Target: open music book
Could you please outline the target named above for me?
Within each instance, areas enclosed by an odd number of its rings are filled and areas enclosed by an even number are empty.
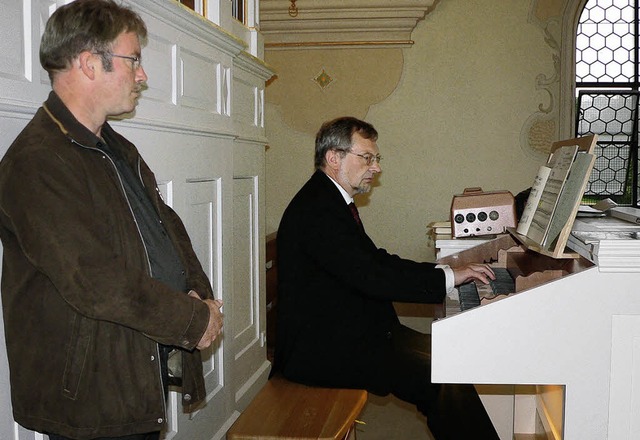
[[[580,138],[567,140],[554,143],[550,154],[545,164],[541,166],[535,179],[516,232],[539,246],[540,249],[556,257],[562,256],[568,238],[589,178],[595,159],[593,149],[597,138],[594,134]]]

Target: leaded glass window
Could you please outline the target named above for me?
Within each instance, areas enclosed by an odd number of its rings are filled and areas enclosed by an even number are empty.
[[[638,63],[638,0],[589,0],[585,5],[578,25],[576,43],[576,135],[597,134],[599,138],[596,149],[597,159],[585,193],[587,202],[593,202],[607,197],[622,205],[638,206],[638,98],[640,87]]]

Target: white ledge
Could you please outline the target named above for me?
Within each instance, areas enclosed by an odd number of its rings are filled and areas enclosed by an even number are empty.
[[[265,39],[265,47],[271,49],[288,49],[302,47],[342,47],[367,46],[404,47],[412,45],[411,34],[417,23],[435,8],[438,0],[296,0],[297,14],[294,18],[289,15],[290,0],[260,0],[260,29]]]

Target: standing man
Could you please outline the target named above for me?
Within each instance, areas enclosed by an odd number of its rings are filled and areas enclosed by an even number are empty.
[[[206,397],[199,350],[208,347],[222,330],[221,301],[213,299],[210,284],[192,248],[187,232],[177,215],[161,199],[154,176],[133,145],[109,126],[106,118],[134,111],[147,75],[141,65],[141,46],[148,32],[139,14],[110,0],[79,0],[57,9],[48,21],[41,42],[40,59],[52,82],[52,93],[0,161],[0,236],[3,245],[2,302],[10,375],[14,419],[24,427],[49,434],[50,439],[157,439],[164,424],[168,384],[167,357],[174,348],[182,354],[182,402],[187,410],[194,408]]]
[[[274,369],[293,381],[319,386],[366,389],[373,393],[383,395],[390,393],[415,405],[425,415],[431,432],[437,440],[486,440],[499,438],[473,386],[431,384],[429,337],[400,325],[391,301],[441,303],[446,293],[457,285],[473,280],[487,283],[496,276],[486,264],[474,264],[454,269],[403,259],[375,246],[364,230],[353,202],[353,195],[369,191],[374,175],[381,171],[376,129],[369,124],[351,117],[343,117],[324,123],[317,134],[315,150],[315,173],[296,195],[285,211],[278,230],[278,327]]]

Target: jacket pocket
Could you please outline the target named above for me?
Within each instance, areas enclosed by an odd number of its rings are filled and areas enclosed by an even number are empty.
[[[90,324],[87,319],[76,315],[71,322],[71,331],[67,350],[65,367],[63,377],[63,395],[71,399],[76,399],[78,392],[80,383],[86,362],[91,340]]]

